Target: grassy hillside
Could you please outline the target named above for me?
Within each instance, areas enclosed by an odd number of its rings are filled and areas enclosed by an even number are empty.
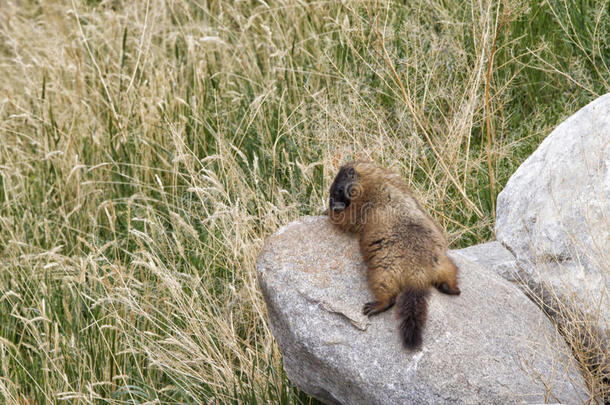
[[[508,178],[556,124],[610,88],[610,17],[604,0],[514,1],[236,1],[232,2],[173,0],[125,1],[7,0],[0,7],[0,402],[165,403],[310,403],[314,401],[291,386],[281,368],[281,358],[267,324],[265,310],[255,279],[255,260],[265,237],[290,220],[323,211],[330,182],[340,163],[355,157],[368,157],[400,171],[448,233],[453,247],[464,247],[493,238],[494,200]]]

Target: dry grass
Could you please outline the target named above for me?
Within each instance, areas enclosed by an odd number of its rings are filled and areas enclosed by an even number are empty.
[[[564,1],[523,6],[517,1],[372,2],[362,1],[193,2],[189,1],[49,1],[7,0],[0,5],[0,383],[0,396],[8,403],[84,402],[139,403],[312,402],[289,384],[281,368],[281,360],[268,327],[254,272],[257,253],[265,237],[293,218],[322,211],[329,182],[341,161],[363,155],[399,169],[448,231],[454,247],[465,246],[491,238],[494,198],[508,177],[556,123],[608,88],[608,15],[603,1],[582,1],[580,12]]]
[[[517,276],[526,294],[547,314],[570,347],[572,356],[576,361],[592,396],[592,403],[606,404],[610,399],[610,361],[608,333],[608,309],[604,307],[608,294],[602,281],[608,276],[608,252],[597,251],[595,246],[581,244],[580,238],[587,235],[570,235],[574,240],[572,259],[562,263],[550,262],[541,260],[531,271],[529,275],[520,272]],[[586,273],[590,285],[583,289],[577,284],[578,274],[581,268],[587,268]],[[601,260],[596,263],[592,261],[585,263],[583,258],[593,258]],[[599,284],[599,288],[592,290],[591,284]]]
[[[567,343],[571,352],[570,357],[575,360],[580,370],[591,396],[589,403],[605,404],[609,401],[610,385],[610,360],[608,356],[608,342],[604,334],[607,329],[607,322],[598,314],[602,313],[599,308],[590,308],[583,299],[569,294],[569,288],[558,288],[547,283],[536,283],[529,278],[522,280],[526,293],[553,321],[558,331]],[[562,363],[568,363],[571,359],[561,359]],[[559,353],[558,357],[564,355],[568,353]],[[574,382],[577,387],[578,382]]]

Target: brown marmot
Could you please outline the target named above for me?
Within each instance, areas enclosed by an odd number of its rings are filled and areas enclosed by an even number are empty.
[[[419,348],[422,342],[422,332],[427,313],[427,299],[430,285],[447,294],[459,295],[457,276],[458,268],[447,255],[447,241],[441,228],[421,206],[400,175],[368,161],[354,161],[341,167],[331,187],[328,215],[330,221],[344,231],[353,232],[359,235],[360,248],[366,264],[368,283],[377,301],[364,304],[363,313],[370,316],[387,310],[398,300],[398,316],[401,320],[400,328],[405,346],[410,349]]]

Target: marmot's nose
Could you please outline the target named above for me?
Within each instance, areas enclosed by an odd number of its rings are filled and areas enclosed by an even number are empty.
[[[330,200],[330,209],[333,211],[340,211],[345,209],[345,203],[341,201],[335,201],[332,197]]]

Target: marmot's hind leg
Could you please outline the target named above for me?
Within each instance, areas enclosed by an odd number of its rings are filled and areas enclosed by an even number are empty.
[[[371,316],[383,312],[392,307],[395,303],[395,297],[393,297],[388,300],[384,301],[374,301],[366,303],[363,307],[363,315]]]
[[[459,295],[461,292],[458,286],[457,275],[458,268],[448,256],[444,256],[446,257],[442,259],[437,271],[437,276],[434,285],[440,292],[451,295]]]
[[[376,300],[365,304],[363,308],[363,314],[370,316],[385,311],[393,306],[398,292],[391,288],[392,286],[387,283],[385,279],[388,275],[384,269],[373,270],[369,269],[368,274],[368,279],[369,285],[374,295]]]

